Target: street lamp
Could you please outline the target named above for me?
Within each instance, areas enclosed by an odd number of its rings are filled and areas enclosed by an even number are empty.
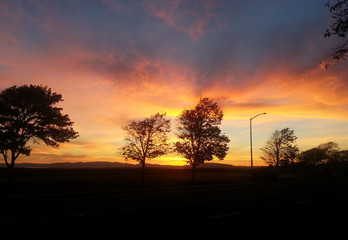
[[[250,118],[250,143],[251,159],[251,173],[253,169],[253,160],[252,145],[252,120],[257,117],[261,115],[267,114],[265,113],[261,113],[254,116],[255,117]]]

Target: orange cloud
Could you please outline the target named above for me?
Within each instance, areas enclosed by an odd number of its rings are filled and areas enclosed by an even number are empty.
[[[316,128],[321,128],[320,121],[346,121],[348,117],[347,63],[342,63],[325,70],[319,66],[320,60],[329,53],[332,45],[321,39],[323,26],[322,22],[327,22],[320,11],[304,11],[299,18],[281,11],[283,4],[277,3],[265,6],[261,3],[249,5],[241,1],[237,4],[232,1],[195,1],[179,0],[169,1],[119,2],[103,0],[102,4],[90,5],[80,0],[71,3],[31,1],[26,5],[13,4],[9,2],[0,2],[0,89],[16,84],[43,84],[62,94],[65,101],[61,105],[74,122],[81,137],[56,149],[52,149],[43,145],[35,145],[32,157],[24,161],[34,161],[36,155],[42,161],[66,160],[93,161],[97,159],[124,161],[116,152],[121,145],[124,133],[120,127],[130,120],[143,118],[157,112],[165,112],[173,120],[184,109],[194,106],[200,97],[211,97],[218,101],[226,116],[222,126],[232,139],[230,150],[225,162],[243,164],[248,162],[248,118],[260,112],[268,112],[267,116],[256,120],[255,131],[260,131],[255,136],[255,151],[275,128],[308,126],[307,118]],[[302,143],[307,143],[307,139],[328,139],[331,135],[322,137],[315,135],[316,129],[309,129],[300,129],[309,136],[303,135]],[[179,161],[176,156],[166,156],[153,162],[162,163]],[[301,10],[303,4],[296,6],[291,1],[287,3],[288,11]],[[212,29],[218,21],[225,23],[224,28]],[[333,133],[343,143],[347,140]],[[312,7],[323,8],[312,1]],[[273,17],[263,16],[264,10]]]
[[[58,149],[52,149],[43,145],[34,145],[33,158],[21,158],[25,161],[43,160],[46,155],[47,162],[58,161],[93,161],[98,160],[123,161],[122,157],[117,154],[117,149],[121,146],[124,133],[120,127],[130,120],[142,118],[156,112],[167,112],[169,116],[175,117],[185,108],[192,107],[197,101],[199,97],[206,96],[216,99],[224,110],[225,116],[224,128],[229,130],[234,140],[231,144],[231,151],[224,162],[239,165],[248,165],[248,139],[239,140],[242,136],[232,133],[239,130],[233,127],[238,119],[245,121],[240,127],[243,131],[243,137],[248,135],[248,117],[259,112],[267,112],[271,116],[279,116],[276,122],[285,117],[302,118],[317,118],[348,119],[348,108],[347,89],[342,76],[346,71],[324,70],[317,67],[293,75],[286,69],[278,69],[271,72],[260,71],[252,75],[241,72],[238,76],[243,78],[242,82],[234,81],[235,72],[226,70],[223,75],[217,75],[213,81],[197,86],[194,80],[197,75],[194,69],[187,66],[182,66],[169,61],[161,61],[140,55],[136,55],[137,61],[130,64],[131,58],[111,54],[104,59],[93,51],[85,51],[79,49],[62,58],[54,59],[47,59],[46,66],[41,66],[36,62],[31,63],[30,67],[25,66],[17,67],[17,73],[10,72],[12,77],[6,82],[2,82],[2,86],[7,86],[11,83],[20,84],[24,78],[28,83],[47,84],[55,91],[62,93],[65,100],[62,104],[64,112],[68,113],[75,124],[76,130],[80,132],[80,138],[70,143],[64,144]],[[183,164],[174,156],[169,156],[149,162],[164,164]],[[266,138],[271,130],[266,128]],[[257,157],[257,149],[255,145],[255,154]],[[256,160],[259,165],[263,162]],[[63,68],[67,72],[60,72]],[[250,77],[250,81],[243,80]],[[46,79],[43,83],[39,79]],[[198,86],[200,90],[196,92]]]

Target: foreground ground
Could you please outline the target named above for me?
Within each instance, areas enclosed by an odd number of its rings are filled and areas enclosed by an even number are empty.
[[[252,239],[258,238],[271,239],[347,239],[348,213],[348,177],[287,178],[271,181],[249,180],[249,173],[242,169],[203,169],[197,172],[197,184],[193,185],[189,183],[190,173],[189,169],[154,169],[147,172],[145,186],[141,185],[138,169],[76,169],[72,170],[54,169],[17,169],[14,189],[10,192],[5,192],[5,170],[0,168],[1,177],[0,222],[1,239],[137,239],[141,238],[164,239]]]

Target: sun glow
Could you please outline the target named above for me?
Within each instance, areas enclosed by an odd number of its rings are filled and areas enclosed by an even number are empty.
[[[187,164],[186,160],[183,158],[177,157],[163,156],[159,158],[157,158],[151,161],[151,163],[156,164],[156,163],[162,165],[179,166],[186,166]]]

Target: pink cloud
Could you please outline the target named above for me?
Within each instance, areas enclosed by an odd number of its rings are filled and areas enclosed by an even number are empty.
[[[213,16],[212,9],[213,1],[209,0],[199,0],[194,2],[185,0],[176,0],[156,1],[150,0],[145,2],[146,8],[157,18],[162,19],[165,23],[174,28],[178,31],[182,32],[188,35],[193,41],[197,41],[204,36],[206,27],[209,22]]]
[[[141,5],[140,2],[135,1],[133,2],[128,1],[112,0],[102,0],[101,2],[109,7],[109,13],[120,13],[129,15],[130,14],[133,12],[134,7]]]

